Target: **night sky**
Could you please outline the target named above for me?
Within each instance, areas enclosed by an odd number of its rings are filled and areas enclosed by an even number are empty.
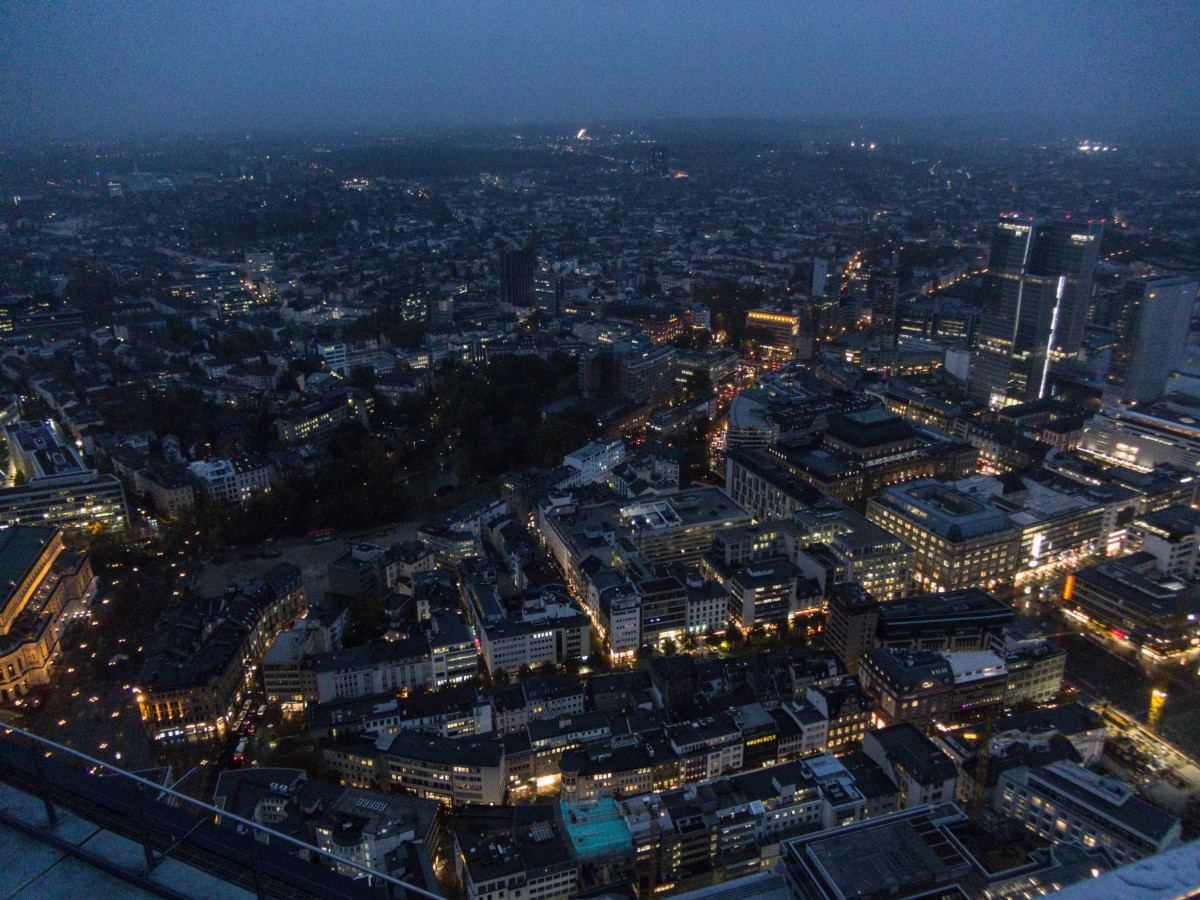
[[[985,121],[1048,121],[1103,137],[1143,127],[1193,128],[1200,106],[1200,2],[1000,2],[921,0],[910,2],[599,2],[313,2],[107,2],[5,0],[0,9],[0,135],[7,139],[363,129],[396,130],[457,124],[570,123],[672,117],[968,118]]]

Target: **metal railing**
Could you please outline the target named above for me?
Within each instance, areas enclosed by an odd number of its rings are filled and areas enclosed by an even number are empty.
[[[417,897],[444,900],[440,893],[408,883],[126,771],[12,725],[0,724],[0,780],[43,801],[50,826],[56,825],[59,808],[142,845],[145,855],[145,871],[125,873],[141,881],[165,859],[173,859],[256,894],[260,898],[342,900],[373,894],[391,898]],[[334,872],[332,865],[355,872],[353,878]],[[164,894],[178,896],[167,887]]]

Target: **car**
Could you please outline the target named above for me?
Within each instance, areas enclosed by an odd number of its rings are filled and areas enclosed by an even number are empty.
[[[264,716],[267,710],[267,706],[268,705],[264,704],[259,706],[256,712],[256,716],[260,717]]]

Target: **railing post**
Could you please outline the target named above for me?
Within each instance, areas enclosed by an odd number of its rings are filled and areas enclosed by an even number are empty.
[[[267,900],[267,898],[262,881],[262,875],[257,857],[256,846],[259,843],[257,838],[252,834],[249,836],[251,869],[254,882],[254,888],[258,900]]]
[[[56,827],[59,821],[56,808],[50,799],[49,796],[39,791],[40,797],[45,807],[48,823],[48,827],[52,828]],[[33,759],[34,761],[34,771],[38,781],[45,785],[49,785],[43,772],[42,755],[40,752],[35,750]]]
[[[137,814],[136,818],[140,833],[140,841],[142,845],[146,862],[147,872],[152,871],[156,865],[153,849],[149,840],[150,836],[146,819],[142,793],[135,793]]]

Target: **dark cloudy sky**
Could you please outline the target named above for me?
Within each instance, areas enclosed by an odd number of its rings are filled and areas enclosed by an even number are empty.
[[[743,0],[671,2],[520,2],[411,2],[179,0],[154,3],[100,0],[0,1],[0,134],[7,138],[354,128],[400,129],[423,124],[587,121],[652,117],[959,116],[1048,120],[1092,127],[1095,133],[1148,123],[1192,126],[1200,109],[1200,0],[1133,2],[933,0],[848,2]]]

